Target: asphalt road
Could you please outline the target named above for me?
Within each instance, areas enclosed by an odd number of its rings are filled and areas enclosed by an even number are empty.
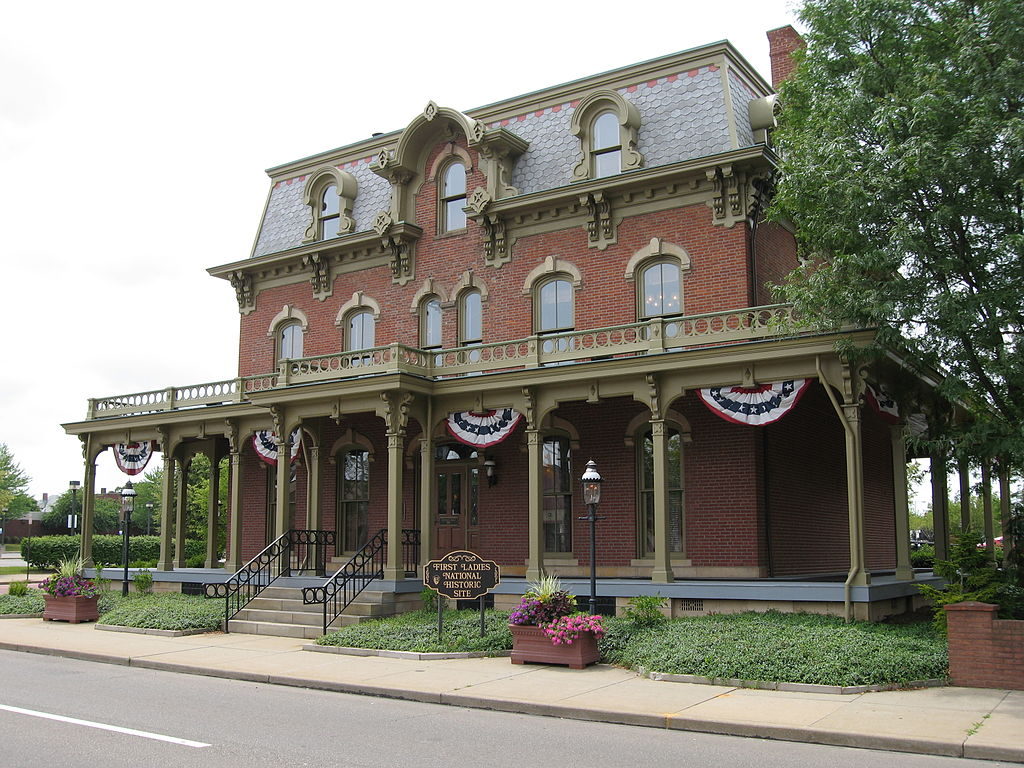
[[[755,766],[759,768],[826,766],[830,768],[982,768],[1009,764],[701,734],[520,715],[194,676],[0,650],[0,765],[11,768],[60,765],[147,768],[194,766],[370,766],[492,768],[535,766],[602,768],[609,766]]]

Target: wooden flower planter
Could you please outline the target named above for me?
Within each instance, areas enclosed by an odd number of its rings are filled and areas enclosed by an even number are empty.
[[[590,632],[581,633],[580,637],[570,645],[555,645],[538,625],[509,625],[513,638],[513,647],[510,661],[514,664],[533,662],[564,665],[574,669],[582,669],[599,660],[600,654],[596,637]]]
[[[94,621],[98,619],[98,596],[93,597],[44,595],[45,606],[42,618],[47,621],[66,621],[70,623],[78,623],[88,621]]]

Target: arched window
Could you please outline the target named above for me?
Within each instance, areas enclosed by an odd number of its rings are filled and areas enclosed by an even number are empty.
[[[573,329],[574,316],[573,286],[569,280],[562,278],[554,278],[541,283],[536,293],[535,310],[535,325],[537,333],[548,333]]]
[[[570,464],[570,447],[568,438],[557,436],[552,436],[544,438],[542,453],[543,465],[542,486],[545,552],[572,552],[572,495],[573,481]]]
[[[667,427],[667,454],[666,467],[668,499],[668,551],[682,554],[684,533],[683,438],[678,429]],[[638,442],[638,486],[640,498],[638,508],[638,542],[641,557],[651,556],[655,553],[654,448],[652,433],[649,427]]]
[[[464,229],[467,223],[466,215],[463,209],[466,205],[467,198],[466,185],[467,187],[465,166],[458,162],[453,162],[444,169],[440,199],[440,221],[439,232],[446,232]]]
[[[459,301],[459,345],[477,344],[482,342],[482,298],[479,290],[471,289],[461,294]]]
[[[318,215],[319,239],[324,240],[338,236],[340,227],[340,202],[336,184],[328,184],[320,196],[320,210]]]
[[[364,546],[368,539],[369,470],[370,464],[368,451],[361,449],[350,449],[337,456],[339,469],[337,514],[338,552],[352,552]]]
[[[375,321],[374,314],[368,310],[359,310],[351,313],[347,318],[346,329],[345,347],[347,351],[367,349],[375,346]]]
[[[420,332],[421,348],[426,349],[442,347],[442,317],[441,302],[437,296],[429,296],[421,304]]]
[[[295,321],[280,325],[277,336],[277,360],[285,360],[303,357],[303,342],[304,336],[301,322]]]
[[[594,166],[594,177],[599,178],[614,175],[621,172],[621,144],[618,119],[611,111],[605,111],[596,117],[591,128],[591,150]]]
[[[650,264],[642,270],[639,284],[640,318],[644,319],[654,317],[675,315],[682,313],[681,271],[677,261],[662,261]]]

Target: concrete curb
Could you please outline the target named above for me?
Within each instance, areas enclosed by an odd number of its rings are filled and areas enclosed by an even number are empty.
[[[627,725],[848,747],[1024,763],[1024,746],[1017,748],[967,744],[968,739],[929,739],[893,736],[884,734],[847,732],[809,727],[708,720],[672,714],[660,715],[616,711],[510,699],[488,698],[465,693],[440,693],[391,688],[368,684],[348,683],[282,675],[261,674],[160,661],[152,658],[133,658],[95,653],[24,646],[0,641],[0,649],[33,653],[157,670],[253,682],[473,708]]]
[[[0,619],[7,619],[30,618],[42,618],[43,614],[41,613],[14,614],[6,614],[0,615]]]
[[[441,660],[498,657],[507,657],[511,655],[511,651],[504,651],[496,653],[478,652],[452,652],[448,653],[434,652],[413,652],[332,646],[323,646],[315,644],[302,645],[302,651],[329,653],[364,657],[371,656],[417,660]]]
[[[94,628],[98,630],[117,632],[121,632],[150,635],[166,637],[178,637],[195,635],[218,631],[209,629],[169,630],[153,629],[101,624],[97,623]]]
[[[690,675],[654,672],[643,672],[643,676],[655,681],[765,690],[775,690],[788,692],[851,695],[873,692],[904,690],[917,688],[940,687],[948,685],[947,679],[932,679],[913,681],[903,684],[886,684],[855,686],[837,686],[818,684],[714,678]]]

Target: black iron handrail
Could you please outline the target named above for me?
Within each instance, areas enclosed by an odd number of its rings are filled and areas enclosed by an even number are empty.
[[[229,632],[229,620],[279,578],[290,576],[293,571],[314,571],[315,575],[322,577],[326,575],[327,547],[335,545],[335,531],[305,530],[292,529],[282,535],[268,546],[223,583],[207,583],[203,585],[205,596],[209,598],[221,598],[225,600],[224,632]]]
[[[387,540],[387,529],[381,529],[321,586],[303,588],[303,604],[323,604],[323,634],[327,633],[329,625],[335,621],[374,580],[383,578]],[[402,529],[402,549],[403,569],[407,575],[414,575],[419,556],[420,534],[419,529]]]

